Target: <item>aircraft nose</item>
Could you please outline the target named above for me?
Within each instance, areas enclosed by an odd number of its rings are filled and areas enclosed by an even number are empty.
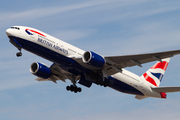
[[[11,31],[12,30],[8,29],[6,31],[7,36],[11,36]]]

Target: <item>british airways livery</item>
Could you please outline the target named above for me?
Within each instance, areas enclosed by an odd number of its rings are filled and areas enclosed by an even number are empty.
[[[37,81],[51,81],[57,84],[57,80],[60,80],[64,82],[68,79],[72,82],[72,85],[66,87],[67,90],[75,93],[83,91],[82,89],[76,85],[78,83],[89,88],[93,83],[99,85],[106,87],[109,87],[118,91],[125,93],[136,95],[135,99],[136,98],[140,100],[149,97],[166,98],[166,93],[171,92],[176,92],[180,91],[180,87],[159,87],[171,57],[175,55],[180,54],[180,50],[177,50],[161,52],[144,54],[131,55],[121,56],[103,56],[95,52],[91,51],[85,51],[80,49],[65,42],[47,34],[39,30],[33,28],[22,26],[14,26],[6,30],[6,33],[10,40],[10,42],[20,51],[16,54],[19,58],[22,54],[21,50],[23,49],[42,57],[54,63],[50,67],[40,62],[33,62],[30,67],[30,71],[32,74],[37,76]],[[141,76],[132,73],[124,69],[126,67],[130,67],[136,65],[142,67],[143,63],[151,62],[152,61],[159,61]]]

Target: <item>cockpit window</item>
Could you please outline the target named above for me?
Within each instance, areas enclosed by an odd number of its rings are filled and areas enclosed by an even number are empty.
[[[15,29],[20,30],[20,28],[18,27],[11,27],[11,29]]]

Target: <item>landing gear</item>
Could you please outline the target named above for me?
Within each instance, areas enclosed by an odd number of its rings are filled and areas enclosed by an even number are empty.
[[[10,41],[19,51],[20,52],[16,53],[17,58],[18,57],[22,56],[21,49],[24,47],[15,39],[10,39]]]
[[[20,52],[16,53],[17,58],[18,57],[22,56],[21,50]]]
[[[79,78],[80,80],[80,76],[76,76],[76,77],[72,75],[71,78],[71,83],[72,81],[73,85],[69,86],[66,87],[67,92],[68,91],[75,92],[73,93],[81,92],[83,90],[81,88],[76,86],[76,82]]]
[[[23,48],[20,47],[18,48],[19,52],[16,53],[17,58],[18,57],[21,57],[22,55],[21,49]]]
[[[101,79],[95,82],[97,83],[95,84],[106,87],[110,85],[110,82],[108,80],[104,79]]]
[[[76,86],[77,85],[70,85],[72,86],[67,86],[66,89],[68,91],[75,92],[73,93],[81,92],[83,90],[81,88]]]

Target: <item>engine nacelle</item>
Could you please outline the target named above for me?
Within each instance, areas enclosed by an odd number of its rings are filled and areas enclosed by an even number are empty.
[[[91,51],[86,51],[83,55],[83,59],[82,57],[83,62],[98,68],[102,68],[105,64],[105,61],[104,56],[103,58],[100,54],[99,56],[98,54]]]
[[[41,63],[35,62],[31,64],[30,71],[32,74],[45,79],[49,78],[51,76],[51,72],[50,68],[43,64]]]

